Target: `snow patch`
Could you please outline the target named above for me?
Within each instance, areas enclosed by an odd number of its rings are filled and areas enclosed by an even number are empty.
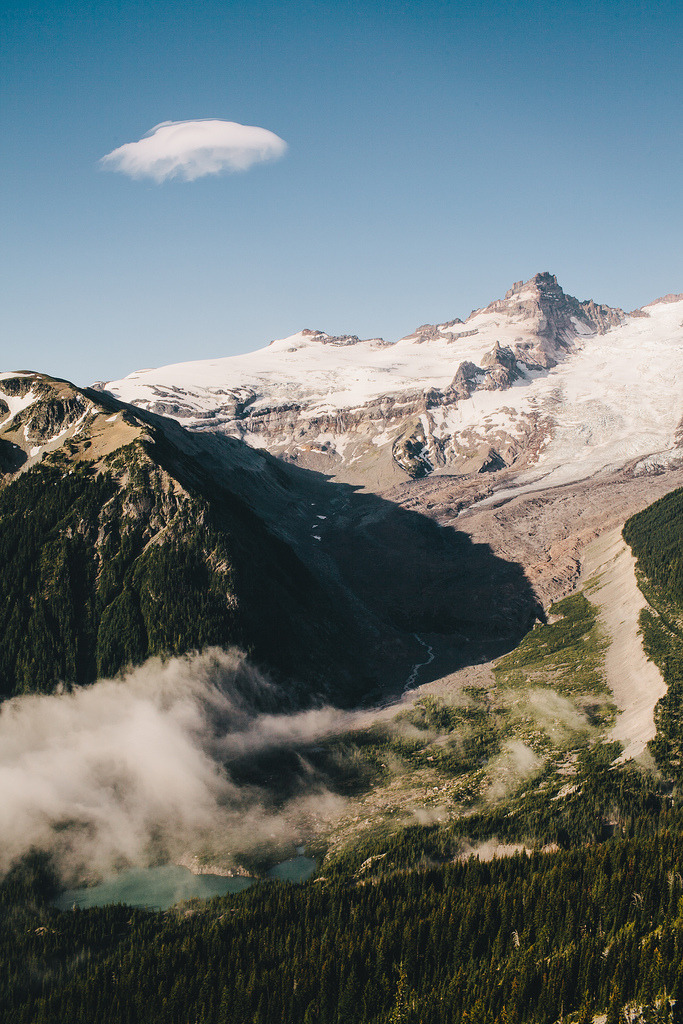
[[[31,390],[24,397],[7,395],[3,391],[0,396],[9,408],[9,412],[5,419],[0,424],[0,429],[11,422],[14,417],[35,402],[38,396]],[[21,376],[21,374],[5,374],[0,376],[0,380]],[[29,376],[27,373],[22,376]]]

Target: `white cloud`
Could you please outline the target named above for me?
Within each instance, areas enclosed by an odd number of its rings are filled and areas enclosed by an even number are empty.
[[[125,144],[100,159],[101,166],[138,178],[150,177],[159,183],[172,177],[188,181],[226,170],[245,171],[256,163],[279,159],[287,149],[287,144],[279,137],[266,129],[217,119],[161,122],[137,142]]]
[[[333,818],[344,810],[343,799],[333,794],[300,754],[301,777],[293,777],[286,801],[266,788],[233,779],[230,765],[256,763],[264,751],[295,750],[366,721],[367,712],[345,712],[330,708],[286,713],[286,696],[253,668],[239,651],[213,649],[202,654],[166,660],[152,659],[121,679],[107,680],[59,694],[18,697],[0,704],[0,879],[15,860],[31,849],[49,850],[64,879],[70,882],[105,877],[123,866],[182,860],[207,852],[223,861],[248,853],[287,849],[310,836],[314,823]]]

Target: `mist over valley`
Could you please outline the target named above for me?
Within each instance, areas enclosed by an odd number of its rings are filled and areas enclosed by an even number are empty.
[[[274,944],[283,941],[291,924],[284,904],[363,899],[362,892],[468,872],[477,894],[510,863],[529,886],[585,850],[617,849],[677,813],[683,746],[680,707],[683,488],[680,295],[630,313],[566,296],[552,275],[541,273],[464,321],[423,328],[393,345],[307,331],[247,357],[144,371],[116,383],[86,389],[32,370],[0,373],[0,552],[6,578],[0,616],[0,896],[35,923],[34,936],[52,936],[58,913],[113,915],[112,900],[160,908],[170,916],[147,921],[231,921],[267,900]],[[543,940],[501,918],[518,948]],[[640,355],[626,374],[613,359],[620,346]],[[626,908],[616,909],[614,949],[621,949]],[[499,960],[477,965],[481,993]],[[645,1006],[649,994],[632,981],[623,989]],[[500,1007],[492,996],[488,1022],[500,1024]],[[616,373],[608,390],[598,380],[605,367]],[[464,980],[452,999],[465,1006]],[[604,1005],[606,979],[593,983]]]

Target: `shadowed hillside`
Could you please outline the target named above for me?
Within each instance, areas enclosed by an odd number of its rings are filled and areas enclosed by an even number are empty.
[[[533,621],[538,605],[520,567],[494,557],[486,545],[475,545],[457,531],[311,472],[298,470],[230,438],[190,435],[173,421],[129,408],[106,396],[32,373],[0,379],[8,410],[1,432],[4,483],[0,496],[0,551],[6,576],[0,615],[0,678],[3,695],[51,690],[59,681],[85,683],[156,654],[178,654],[212,645],[237,644],[289,686],[296,703],[315,693],[344,705],[402,688],[417,663],[424,661],[424,645],[413,634],[428,634],[438,653],[433,670],[510,646]]]

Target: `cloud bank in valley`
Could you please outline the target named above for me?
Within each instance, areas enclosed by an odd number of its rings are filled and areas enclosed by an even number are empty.
[[[255,164],[279,159],[288,148],[283,139],[266,129],[218,119],[205,120],[169,121],[157,125],[140,140],[119,147],[103,157],[99,162],[103,168],[121,172],[133,178],[151,178],[159,183],[172,178],[188,181],[225,171],[246,171]]]
[[[339,813],[344,802],[325,787],[324,781],[309,772],[284,799],[275,800],[262,786],[235,780],[230,772],[231,761],[299,747],[358,723],[361,716],[328,708],[278,714],[286,696],[258,673],[238,651],[212,651],[162,662],[154,658],[122,679],[106,680],[62,694],[18,697],[0,706],[0,875],[33,847],[51,852],[65,881],[103,876],[125,866],[186,858],[206,852],[229,860],[230,855],[305,841],[314,824]]]
[[[125,676],[55,694],[21,696],[0,704],[0,877],[32,848],[49,852],[67,885],[105,877],[125,867],[167,862],[188,863],[198,857],[231,868],[247,859],[282,859],[349,813],[350,806],[335,781],[336,767],[348,768],[332,742],[325,755],[325,742],[377,723],[373,710],[345,711],[328,705],[297,711],[285,691],[264,677],[239,650],[213,650],[163,661],[155,657]],[[530,747],[511,738],[489,765],[486,798],[496,801],[539,769],[541,763]],[[584,724],[569,702],[558,698],[549,702],[533,690],[530,703],[541,726],[551,717],[558,727],[575,728]],[[428,824],[448,818],[452,810],[418,802],[404,807],[405,820]],[[399,718],[383,724],[407,739],[425,734]]]

